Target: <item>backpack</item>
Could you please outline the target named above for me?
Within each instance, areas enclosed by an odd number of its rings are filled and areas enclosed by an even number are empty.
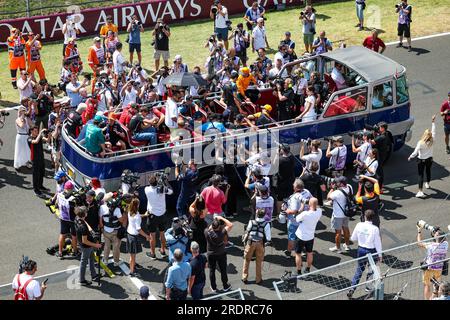
[[[20,273],[17,277],[18,287],[15,291],[14,294],[14,300],[29,300],[28,295],[26,289],[29,284],[33,279],[31,278],[28,280],[22,285],[21,286],[20,279]]]
[[[355,216],[359,214],[359,207],[355,200],[353,196],[352,190],[350,188],[350,192],[348,194],[344,191],[341,189],[338,190],[342,193],[343,193],[346,198],[346,201],[345,208],[341,208],[343,207],[337,202],[338,205],[341,209],[346,217],[351,217]]]

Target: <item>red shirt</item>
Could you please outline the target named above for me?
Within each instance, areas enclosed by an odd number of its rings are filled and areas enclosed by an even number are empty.
[[[443,102],[441,106],[440,112],[445,112],[443,111],[449,110],[449,112],[443,117],[445,125],[446,124],[450,124],[450,102],[447,100]]]
[[[205,202],[206,207],[208,211],[208,214],[219,214],[223,212],[222,207],[222,205],[226,203],[227,200],[223,191],[213,186],[211,186],[206,188],[202,191],[201,195]]]
[[[370,36],[366,38],[363,43],[363,46],[369,49],[374,51],[379,52],[380,45],[383,48],[387,47],[386,46],[383,41],[379,38],[377,38],[374,40],[373,36]]]

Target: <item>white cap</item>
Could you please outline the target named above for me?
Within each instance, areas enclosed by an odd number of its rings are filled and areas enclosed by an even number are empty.
[[[263,22],[265,20],[262,18],[258,18],[257,20],[258,24],[259,22]]]
[[[182,60],[182,56],[180,55],[176,55],[174,58],[174,60]]]
[[[84,103],[80,103],[77,108],[76,111],[78,113],[83,112],[87,107],[88,106]]]

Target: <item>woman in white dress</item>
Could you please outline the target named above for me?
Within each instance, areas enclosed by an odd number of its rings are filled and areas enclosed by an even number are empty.
[[[302,122],[308,122],[316,120],[317,116],[315,108],[316,100],[313,86],[308,86],[306,90],[307,98],[305,99],[304,110],[299,116],[294,119],[297,121],[301,119],[302,119]]]
[[[30,118],[26,116],[26,109],[24,106],[20,106],[18,112],[18,116],[15,122],[16,126],[17,133],[16,137],[14,159],[14,168],[17,170],[23,166],[32,167],[30,160],[31,154],[30,148],[27,141],[29,133],[29,130],[32,124]]]

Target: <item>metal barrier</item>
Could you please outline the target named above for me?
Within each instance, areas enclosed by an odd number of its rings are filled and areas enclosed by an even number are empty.
[[[245,300],[245,298],[241,289],[242,288],[238,288],[238,289],[228,292],[212,296],[201,299],[204,300]]]
[[[426,250],[418,246],[419,241],[384,251],[382,263],[375,263],[376,254],[348,261],[303,275],[296,276],[273,283],[277,295],[280,300],[345,300],[349,299],[347,295],[350,290],[354,291],[351,299],[360,300],[392,300],[405,299],[414,300],[423,299],[423,273],[421,264],[427,254]],[[364,261],[367,263],[359,284],[352,286],[352,280],[356,272],[358,264]],[[450,260],[449,258],[433,263],[438,264]],[[422,240],[421,243],[427,243],[435,239]],[[440,281],[448,279],[448,276],[442,276]]]

